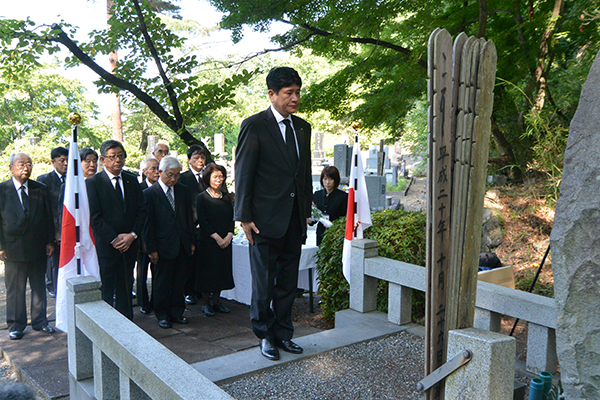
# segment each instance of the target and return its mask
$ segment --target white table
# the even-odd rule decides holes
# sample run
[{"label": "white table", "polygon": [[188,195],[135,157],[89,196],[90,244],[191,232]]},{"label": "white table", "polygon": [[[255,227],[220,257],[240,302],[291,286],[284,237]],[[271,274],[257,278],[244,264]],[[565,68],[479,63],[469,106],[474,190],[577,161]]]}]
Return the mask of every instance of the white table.
[{"label": "white table", "polygon": [[[250,305],[252,288],[251,285],[251,276],[249,258],[249,247],[247,243],[239,243],[234,242],[232,263],[233,275],[235,285],[234,289],[221,292],[221,296],[227,299],[237,301],[244,304]],[[318,279],[316,267],[316,253],[318,249],[316,245],[316,230],[309,227],[307,243],[303,245],[299,267],[298,288],[315,291],[318,289]],[[312,270],[312,288],[310,284],[309,277]]]}]

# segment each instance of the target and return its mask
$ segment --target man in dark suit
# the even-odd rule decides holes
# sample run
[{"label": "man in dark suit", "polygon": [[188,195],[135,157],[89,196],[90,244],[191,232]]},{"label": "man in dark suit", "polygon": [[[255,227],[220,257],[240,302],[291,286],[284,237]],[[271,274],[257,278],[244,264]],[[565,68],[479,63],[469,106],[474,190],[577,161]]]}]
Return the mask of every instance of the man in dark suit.
[{"label": "man in dark suit", "polygon": [[6,310],[10,340],[18,340],[22,338],[27,324],[26,297],[26,287],[28,278],[31,291],[31,325],[34,330],[53,333],[54,329],[48,325],[46,310],[46,292],[44,277],[47,258],[51,256],[54,249],[54,227],[50,208],[48,191],[45,185],[29,179],[32,172],[32,162],[30,157],[22,152],[11,155],[9,169],[12,174],[12,178],[0,184],[0,260],[5,263],[5,283],[7,291]]},{"label": "man in dark suit", "polygon": [[182,166],[176,157],[166,156],[161,160],[159,170],[160,176],[159,180],[143,192],[146,204],[147,213],[143,232],[143,236],[149,258],[155,266],[153,280],[153,293],[155,312],[160,327],[166,329],[171,327],[171,323],[187,324],[189,320],[182,315],[185,309],[184,288],[189,256],[193,255],[195,248],[194,242],[195,230],[192,214],[191,199],[188,188],[178,182]]},{"label": "man in dark suit", "polygon": [[46,287],[50,296],[54,297],[56,292],[60,253],[61,229],[61,213],[62,203],[59,205],[59,199],[62,199],[61,192],[64,191],[64,182],[67,170],[68,150],[63,147],[57,147],[51,150],[51,162],[54,170],[37,178],[38,181],[44,183],[47,187],[49,194],[49,198],[54,227],[55,235],[54,251],[52,257],[48,259],[46,271]]},{"label": "man in dark suit", "polygon": [[279,359],[278,347],[285,351],[298,354],[304,350],[292,341],[293,331],[291,311],[296,291],[301,246],[305,240],[307,219],[310,215],[312,192],[310,145],[311,127],[306,121],[291,115],[297,111],[300,99],[301,79],[296,71],[289,67],[272,68],[267,77],[268,94],[272,104],[270,108],[248,118],[242,122],[238,142],[235,170],[236,182],[235,219],[241,223],[250,244],[249,248],[252,279],[251,319],[253,330],[260,340],[261,353],[269,359],[275,360]]},{"label": "man in dark suit", "polygon": [[92,228],[96,244],[102,284],[102,298],[129,319],[133,319],[132,300],[131,290],[133,283],[133,274],[138,248],[138,235],[142,232],[145,216],[145,208],[142,191],[135,175],[123,170],[126,154],[123,146],[120,142],[113,140],[107,140],[100,146],[100,160],[104,166],[104,170],[97,173],[86,180],[90,209]]},{"label": "man in dark suit", "polygon": [[[146,250],[145,242],[141,239],[137,259],[136,291],[137,295],[137,304],[141,306],[140,311],[143,315],[151,312],[153,308],[153,299],[148,294],[147,279],[149,266],[153,277],[154,277],[154,269]],[[159,179],[159,161],[152,156],[148,156],[140,164],[141,174],[145,179],[139,184],[142,191],[153,185]]]},{"label": "man in dark suit", "polygon": [[[206,164],[207,152],[203,146],[195,144],[190,146],[187,152],[188,163],[189,169],[181,174],[180,181],[183,185],[187,186],[190,192],[190,196],[192,201],[192,206],[193,220],[197,222],[196,203],[196,199],[197,195],[205,191],[206,187],[203,182],[202,177],[202,172]],[[197,254],[191,257],[190,256],[187,274],[185,288],[185,298],[186,304],[192,305],[197,303],[197,297],[195,289],[196,276],[199,263],[198,257],[201,255]]]}]

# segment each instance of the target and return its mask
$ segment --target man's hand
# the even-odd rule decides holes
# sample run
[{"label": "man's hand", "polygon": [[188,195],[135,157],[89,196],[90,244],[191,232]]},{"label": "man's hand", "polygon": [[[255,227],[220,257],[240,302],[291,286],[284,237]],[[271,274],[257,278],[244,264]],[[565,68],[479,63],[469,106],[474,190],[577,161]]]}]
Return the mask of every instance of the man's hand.
[{"label": "man's hand", "polygon": [[52,244],[47,244],[46,247],[46,252],[47,258],[50,258],[52,255],[54,251],[54,245]]},{"label": "man's hand", "polygon": [[153,252],[148,254],[149,257],[152,263],[156,265],[159,258],[157,250]]},{"label": "man's hand", "polygon": [[195,250],[196,248],[194,244],[192,244],[191,247],[191,254],[192,256],[195,252]]},{"label": "man's hand", "polygon": [[121,233],[123,234],[119,234],[112,244],[114,248],[122,252],[126,252],[129,248],[135,239],[133,235],[130,233]]},{"label": "man's hand", "polygon": [[6,261],[6,254],[5,250],[1,250],[0,253],[0,261]]},{"label": "man's hand", "polygon": [[248,240],[251,245],[254,245],[254,241],[253,237],[252,232],[259,234],[260,232],[259,230],[254,223],[254,222],[250,221],[252,222],[242,222],[241,224],[244,232]]}]

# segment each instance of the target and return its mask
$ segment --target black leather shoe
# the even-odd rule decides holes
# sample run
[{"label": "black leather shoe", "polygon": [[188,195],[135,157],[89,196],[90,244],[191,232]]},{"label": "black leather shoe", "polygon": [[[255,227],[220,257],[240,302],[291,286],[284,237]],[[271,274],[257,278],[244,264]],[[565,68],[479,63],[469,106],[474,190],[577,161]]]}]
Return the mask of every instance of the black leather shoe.
[{"label": "black leather shoe", "polygon": [[159,327],[163,328],[164,329],[168,329],[172,327],[171,323],[167,320],[159,320],[158,323]]},{"label": "black leather shoe", "polygon": [[41,327],[33,327],[34,330],[39,331],[46,333],[51,334],[56,332],[56,330],[48,325]]},{"label": "black leather shoe", "polygon": [[219,301],[219,303],[212,305],[213,310],[218,313],[222,313],[227,314],[225,313],[230,313],[230,310],[221,303]]},{"label": "black leather shoe", "polygon": [[147,314],[151,313],[152,309],[148,307],[149,308],[143,307],[139,309],[142,314],[148,315]]},{"label": "black leather shoe", "polygon": [[303,348],[298,345],[292,341],[290,340],[283,340],[281,341],[276,341],[276,346],[280,348],[284,351],[290,353],[296,354],[300,354],[303,352]]},{"label": "black leather shoe", "polygon": [[215,316],[215,311],[211,305],[204,305],[202,308],[203,313],[208,317]]},{"label": "black leather shoe", "polygon": [[189,320],[185,317],[181,316],[183,317],[175,317],[170,319],[170,320],[172,323],[183,324],[188,324],[189,322]]},{"label": "black leather shoe", "polygon": [[268,359],[271,360],[275,361],[280,359],[279,351],[278,350],[273,341],[272,341],[268,339],[261,339],[260,343],[260,347],[262,355]]},{"label": "black leather shoe", "polygon": [[189,295],[185,296],[185,303],[189,305],[193,305],[197,304],[197,299],[195,295]]},{"label": "black leather shoe", "polygon": [[24,337],[24,332],[20,331],[13,331],[9,333],[9,336],[10,340],[19,340]]}]

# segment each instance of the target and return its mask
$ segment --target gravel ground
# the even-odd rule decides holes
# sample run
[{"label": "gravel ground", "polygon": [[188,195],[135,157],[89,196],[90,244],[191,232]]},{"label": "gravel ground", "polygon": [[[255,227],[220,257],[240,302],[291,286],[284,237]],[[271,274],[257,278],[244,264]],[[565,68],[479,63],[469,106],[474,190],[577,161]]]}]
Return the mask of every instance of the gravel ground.
[{"label": "gravel ground", "polygon": [[416,383],[423,378],[423,363],[424,353],[423,338],[404,331],[383,338],[341,348],[290,364],[283,365],[220,385],[225,391],[238,400],[251,399],[280,399],[284,400],[305,399],[366,399],[396,399],[415,400],[423,398],[416,388]]}]

